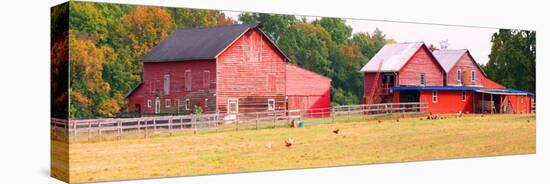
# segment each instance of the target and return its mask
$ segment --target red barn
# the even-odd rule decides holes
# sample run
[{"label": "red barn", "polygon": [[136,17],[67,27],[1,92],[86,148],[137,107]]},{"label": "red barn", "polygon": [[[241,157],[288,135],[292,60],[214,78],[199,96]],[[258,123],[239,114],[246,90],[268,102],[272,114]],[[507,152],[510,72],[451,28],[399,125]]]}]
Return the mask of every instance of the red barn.
[{"label": "red barn", "polygon": [[395,86],[443,86],[445,73],[441,66],[424,43],[420,42],[414,42],[412,43],[407,43],[389,44],[384,46],[361,70],[364,74],[364,103],[370,103],[393,102],[419,102],[419,91],[413,91],[394,92],[389,89]]},{"label": "red barn", "polygon": [[[260,24],[238,24],[232,25],[203,28],[181,29],[174,32],[140,59],[143,64],[143,81],[127,95],[129,112],[182,114],[191,113],[196,105],[206,113],[241,113],[274,110],[287,110],[286,94],[287,84],[292,81],[287,80],[287,56],[262,32]],[[311,95],[316,96],[317,92]]]},{"label": "red barn", "polygon": [[470,54],[468,50],[447,50],[430,52],[424,44],[420,43],[411,43],[389,44],[381,49],[361,71],[365,73],[365,103],[390,102],[422,102],[428,104],[428,111],[432,113],[487,112],[503,112],[528,113],[531,109],[531,93],[506,88],[489,79]]},{"label": "red barn", "polygon": [[[288,109],[308,110],[309,115],[316,116],[321,116],[330,115],[330,99],[331,79],[321,75],[287,63],[286,69],[287,83],[286,88],[288,105]],[[315,111],[311,111],[311,109],[315,109]]]}]

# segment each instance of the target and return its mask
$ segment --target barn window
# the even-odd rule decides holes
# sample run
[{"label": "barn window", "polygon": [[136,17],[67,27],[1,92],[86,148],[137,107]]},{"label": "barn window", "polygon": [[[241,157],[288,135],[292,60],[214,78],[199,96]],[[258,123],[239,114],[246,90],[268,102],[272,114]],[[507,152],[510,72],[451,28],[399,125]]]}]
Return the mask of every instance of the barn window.
[{"label": "barn window", "polygon": [[208,107],[208,99],[205,99],[204,102],[204,106],[205,108]]},{"label": "barn window", "polygon": [[459,69],[457,71],[457,81],[459,81],[460,82],[462,78],[462,71],[463,70]]},{"label": "barn window", "polygon": [[473,70],[471,72],[471,81],[476,81],[476,72],[477,71]]},{"label": "barn window", "polygon": [[466,99],[466,91],[462,91],[462,101],[465,101]]},{"label": "barn window", "polygon": [[165,75],[164,76],[164,95],[169,95],[170,89],[170,76],[171,75],[167,74]]},{"label": "barn window", "polygon": [[238,99],[228,99],[228,108],[227,112],[230,113],[238,113]]},{"label": "barn window", "polygon": [[184,107],[185,105],[185,110],[189,110],[190,108],[190,99],[186,99],[185,102]]},{"label": "barn window", "polygon": [[171,99],[165,99],[165,108],[171,108]]},{"label": "barn window", "polygon": [[152,100],[147,100],[147,107],[150,108],[152,107]]},{"label": "barn window", "polygon": [[206,70],[203,73],[203,87],[207,89],[210,87],[210,71]]},{"label": "barn window", "polygon": [[158,113],[156,114],[160,113],[161,103],[159,97],[157,97],[155,103],[155,113]]},{"label": "barn window", "polygon": [[420,85],[425,85],[425,73],[420,73]]},{"label": "barn window", "polygon": [[273,99],[268,99],[268,110],[271,111],[275,110],[275,100]]},{"label": "barn window", "polygon": [[435,90],[433,90],[432,93],[432,100],[435,104],[438,100],[437,91]]},{"label": "barn window", "polygon": [[191,91],[192,88],[191,87],[192,81],[191,83],[192,79],[191,70],[186,70],[185,73],[185,90],[187,91]]}]

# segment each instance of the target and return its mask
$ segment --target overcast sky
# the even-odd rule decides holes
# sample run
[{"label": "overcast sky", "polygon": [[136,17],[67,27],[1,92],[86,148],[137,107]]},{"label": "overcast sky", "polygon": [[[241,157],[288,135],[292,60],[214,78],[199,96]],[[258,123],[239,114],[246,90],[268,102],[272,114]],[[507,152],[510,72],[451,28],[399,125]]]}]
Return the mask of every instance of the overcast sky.
[{"label": "overcast sky", "polygon": [[[373,32],[377,27],[389,38],[396,40],[398,42],[414,42],[423,41],[428,45],[433,44],[439,48],[441,40],[448,40],[448,49],[468,49],[478,63],[483,64],[487,63],[492,43],[490,42],[492,34],[499,29],[488,28],[437,25],[425,24],[403,23],[396,22],[378,21],[351,19],[345,19],[347,24],[353,28],[353,32]],[[233,19],[238,20],[238,16],[239,12],[224,11],[225,14]],[[308,20],[313,20],[318,17],[307,17]]]}]

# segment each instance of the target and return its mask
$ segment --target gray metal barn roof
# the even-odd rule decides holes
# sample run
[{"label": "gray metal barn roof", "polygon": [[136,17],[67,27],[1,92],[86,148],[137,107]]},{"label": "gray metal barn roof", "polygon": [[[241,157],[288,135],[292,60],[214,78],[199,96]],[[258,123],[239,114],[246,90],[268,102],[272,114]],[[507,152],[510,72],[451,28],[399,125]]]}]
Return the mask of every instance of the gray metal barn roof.
[{"label": "gray metal barn roof", "polygon": [[377,72],[379,66],[382,62],[381,71],[386,72],[394,72],[399,71],[424,43],[422,42],[409,42],[407,43],[387,44],[372,58],[370,60],[360,71],[363,72]]},{"label": "gray metal barn roof", "polygon": [[256,28],[261,25],[256,23],[257,24],[238,24],[223,26],[183,29],[179,29],[170,34],[168,37],[152,49],[145,55],[140,58],[140,61],[147,62],[185,61],[186,60],[214,59],[221,52],[240,36],[250,29]]},{"label": "gray metal barn roof", "polygon": [[461,57],[463,55],[468,51],[465,49],[460,49],[458,50],[437,50],[433,52],[433,54],[439,62],[442,67],[444,68],[445,72],[449,72],[451,69],[457,62]]}]

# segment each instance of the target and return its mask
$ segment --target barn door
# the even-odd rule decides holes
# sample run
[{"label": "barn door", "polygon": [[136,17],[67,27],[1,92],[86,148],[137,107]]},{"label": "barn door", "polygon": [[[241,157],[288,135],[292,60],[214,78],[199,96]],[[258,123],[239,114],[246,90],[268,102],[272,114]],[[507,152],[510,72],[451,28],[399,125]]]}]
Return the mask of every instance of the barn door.
[{"label": "barn door", "polygon": [[155,112],[156,114],[160,113],[160,111],[161,105],[160,100],[158,96],[155,101]]}]

